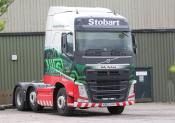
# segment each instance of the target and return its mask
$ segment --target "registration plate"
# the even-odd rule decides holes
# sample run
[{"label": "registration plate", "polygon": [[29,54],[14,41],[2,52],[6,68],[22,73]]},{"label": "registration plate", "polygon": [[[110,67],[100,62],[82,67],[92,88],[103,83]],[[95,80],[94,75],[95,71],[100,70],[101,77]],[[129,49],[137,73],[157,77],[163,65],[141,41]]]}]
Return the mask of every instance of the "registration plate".
[{"label": "registration plate", "polygon": [[116,103],[102,103],[102,106],[116,106]]}]

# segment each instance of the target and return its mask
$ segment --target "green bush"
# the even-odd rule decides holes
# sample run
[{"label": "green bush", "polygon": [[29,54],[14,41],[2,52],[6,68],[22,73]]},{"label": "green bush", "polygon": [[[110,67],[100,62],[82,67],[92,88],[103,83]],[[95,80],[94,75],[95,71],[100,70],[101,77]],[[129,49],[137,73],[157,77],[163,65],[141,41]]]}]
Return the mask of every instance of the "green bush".
[{"label": "green bush", "polygon": [[[0,0],[0,16],[2,16],[7,10],[9,6],[14,0]],[[0,31],[2,31],[4,29],[5,25],[5,21],[4,20],[0,20]]]},{"label": "green bush", "polygon": [[169,70],[170,72],[175,73],[175,64],[173,65],[169,68]]}]

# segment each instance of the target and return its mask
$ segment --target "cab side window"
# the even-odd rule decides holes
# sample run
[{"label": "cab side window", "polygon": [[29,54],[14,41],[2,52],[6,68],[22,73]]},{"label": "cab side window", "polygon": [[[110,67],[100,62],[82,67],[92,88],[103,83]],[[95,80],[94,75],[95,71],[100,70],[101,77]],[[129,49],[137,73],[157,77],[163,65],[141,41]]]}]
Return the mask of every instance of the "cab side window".
[{"label": "cab side window", "polygon": [[67,36],[67,53],[73,54],[73,36],[69,34]]}]

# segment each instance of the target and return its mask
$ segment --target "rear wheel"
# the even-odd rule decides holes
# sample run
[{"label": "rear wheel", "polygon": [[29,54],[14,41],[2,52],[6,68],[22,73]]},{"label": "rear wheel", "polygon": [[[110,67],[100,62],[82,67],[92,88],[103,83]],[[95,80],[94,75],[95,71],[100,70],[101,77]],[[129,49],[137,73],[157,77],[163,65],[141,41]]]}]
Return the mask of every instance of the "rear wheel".
[{"label": "rear wheel", "polygon": [[58,90],[57,96],[56,100],[57,110],[60,116],[61,115],[65,116],[72,115],[73,112],[73,108],[69,107],[68,108],[67,101],[67,97],[65,88],[62,88]]},{"label": "rear wheel", "polygon": [[43,106],[39,105],[37,102],[37,97],[36,92],[34,88],[31,88],[29,92],[29,102],[30,106],[33,111],[37,112],[43,109]]},{"label": "rear wheel", "polygon": [[108,111],[112,114],[121,114],[124,110],[124,106],[110,106],[112,107],[107,107]]},{"label": "rear wheel", "polygon": [[15,91],[15,105],[17,109],[21,111],[25,110],[25,104],[24,100],[23,91],[21,87],[17,87]]}]

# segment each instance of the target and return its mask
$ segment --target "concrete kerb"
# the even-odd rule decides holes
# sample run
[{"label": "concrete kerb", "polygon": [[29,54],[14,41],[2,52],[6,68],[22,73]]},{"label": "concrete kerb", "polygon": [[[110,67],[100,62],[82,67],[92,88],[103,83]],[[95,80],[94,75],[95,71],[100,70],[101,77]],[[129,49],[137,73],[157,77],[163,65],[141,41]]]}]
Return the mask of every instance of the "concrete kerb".
[{"label": "concrete kerb", "polygon": [[15,107],[11,104],[6,104],[4,105],[0,105],[0,110],[11,109]]}]

